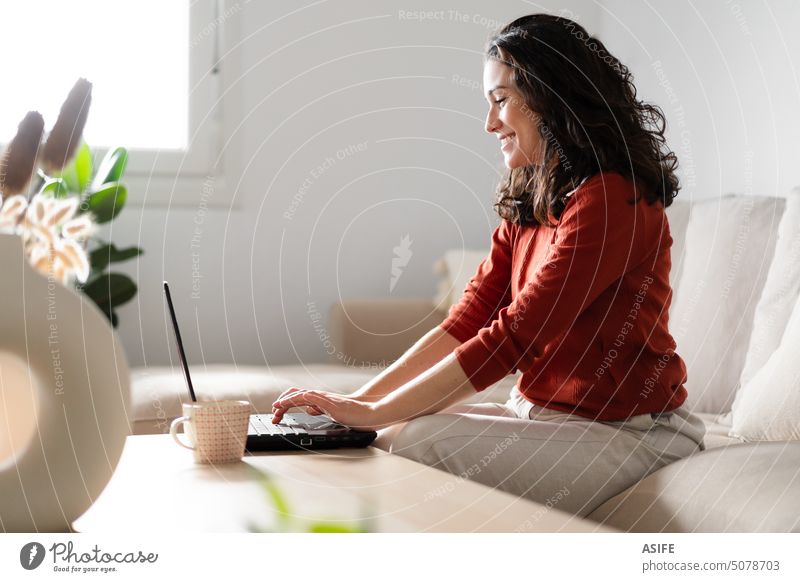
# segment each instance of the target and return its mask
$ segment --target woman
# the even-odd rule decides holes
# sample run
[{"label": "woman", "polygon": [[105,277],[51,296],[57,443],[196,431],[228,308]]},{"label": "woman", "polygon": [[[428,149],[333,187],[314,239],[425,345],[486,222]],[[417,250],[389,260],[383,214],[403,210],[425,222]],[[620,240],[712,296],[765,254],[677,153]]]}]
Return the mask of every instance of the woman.
[{"label": "woman", "polygon": [[[493,233],[490,252],[445,320],[372,381],[349,396],[291,388],[274,403],[275,423],[289,407],[303,406],[355,428],[380,429],[379,447],[498,488],[583,515],[660,467],[703,448],[703,423],[684,409],[686,370],[667,327],[671,291],[669,283],[671,237],[664,209],[678,193],[675,155],[665,146],[663,114],[657,107],[638,101],[629,70],[574,21],[538,13],[515,20],[492,37],[485,52],[484,87],[489,106],[485,129],[499,139],[507,171],[498,187],[496,207],[502,221]],[[518,370],[523,372],[507,403],[503,404],[456,404]]]}]

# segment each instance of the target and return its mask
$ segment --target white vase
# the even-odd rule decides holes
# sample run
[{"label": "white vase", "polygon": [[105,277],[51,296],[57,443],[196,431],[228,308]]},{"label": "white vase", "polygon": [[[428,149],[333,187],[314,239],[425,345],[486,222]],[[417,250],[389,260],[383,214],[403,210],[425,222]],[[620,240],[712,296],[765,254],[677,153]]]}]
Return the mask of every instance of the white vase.
[{"label": "white vase", "polygon": [[129,408],[129,371],[125,355],[107,319],[93,303],[82,295],[36,272],[24,257],[21,238],[13,235],[0,235],[0,531],[19,532],[69,531],[74,520],[87,510],[108,482],[120,457],[130,426],[127,415]]}]

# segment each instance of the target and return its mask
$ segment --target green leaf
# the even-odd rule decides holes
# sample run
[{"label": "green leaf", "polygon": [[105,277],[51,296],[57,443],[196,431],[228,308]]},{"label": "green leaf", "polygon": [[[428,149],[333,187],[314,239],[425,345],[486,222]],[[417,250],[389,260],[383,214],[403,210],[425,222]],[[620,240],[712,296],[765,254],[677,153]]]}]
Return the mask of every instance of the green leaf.
[{"label": "green leaf", "polygon": [[100,189],[88,195],[84,200],[81,206],[82,211],[88,210],[94,214],[97,223],[103,223],[108,222],[114,219],[124,206],[127,198],[127,190],[125,186],[117,182],[112,182],[105,185]]},{"label": "green leaf", "polygon": [[272,502],[278,517],[278,521],[284,525],[284,529],[287,529],[290,512],[288,504],[283,494],[277,486],[269,477],[261,479],[261,483],[262,487]]},{"label": "green leaf", "polygon": [[102,273],[95,278],[89,280],[82,288],[83,293],[92,299],[105,314],[113,321],[113,308],[123,304],[131,300],[137,294],[137,287],[133,280],[123,274],[110,272],[108,273]]},{"label": "green leaf", "polygon": [[50,178],[44,184],[40,191],[41,194],[49,195],[55,198],[66,198],[69,194],[69,188],[65,180],[61,178]]},{"label": "green leaf", "polygon": [[119,249],[111,242],[97,248],[90,252],[90,262],[92,269],[99,272],[103,271],[109,263],[121,262],[133,258],[140,256],[144,251],[138,247],[131,247],[123,249]]},{"label": "green leaf", "polygon": [[109,182],[119,182],[121,179],[127,165],[128,159],[128,153],[126,149],[119,147],[109,150],[102,161],[92,182],[91,190],[99,190],[103,185]]},{"label": "green leaf", "polygon": [[93,163],[91,151],[86,143],[83,141],[74,157],[62,170],[59,177],[63,178],[71,192],[83,193],[88,185],[92,175]]},{"label": "green leaf", "polygon": [[250,468],[256,473],[256,477],[260,485],[266,494],[275,510],[278,523],[279,523],[279,531],[289,531],[291,513],[288,502],[278,486],[277,486],[268,473],[255,467]]},{"label": "green leaf", "polygon": [[367,533],[363,529],[356,527],[352,527],[336,523],[322,522],[318,522],[312,524],[309,528],[309,533]]}]

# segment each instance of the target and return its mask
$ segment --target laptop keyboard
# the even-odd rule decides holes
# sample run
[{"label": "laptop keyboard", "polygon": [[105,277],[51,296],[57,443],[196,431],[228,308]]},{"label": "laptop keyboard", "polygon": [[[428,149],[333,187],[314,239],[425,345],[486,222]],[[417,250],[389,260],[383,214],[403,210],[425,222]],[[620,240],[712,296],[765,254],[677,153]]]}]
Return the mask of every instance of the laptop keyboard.
[{"label": "laptop keyboard", "polygon": [[297,435],[308,436],[310,431],[316,431],[332,429],[340,429],[344,427],[325,416],[320,417],[299,413],[290,413],[283,416],[282,423],[276,424],[272,423],[272,414],[254,414],[250,416],[250,422],[248,434],[260,435]]},{"label": "laptop keyboard", "polygon": [[264,435],[307,435],[307,431],[298,427],[287,425],[286,423],[276,424],[272,423],[271,415],[251,415],[250,419],[249,434]]}]

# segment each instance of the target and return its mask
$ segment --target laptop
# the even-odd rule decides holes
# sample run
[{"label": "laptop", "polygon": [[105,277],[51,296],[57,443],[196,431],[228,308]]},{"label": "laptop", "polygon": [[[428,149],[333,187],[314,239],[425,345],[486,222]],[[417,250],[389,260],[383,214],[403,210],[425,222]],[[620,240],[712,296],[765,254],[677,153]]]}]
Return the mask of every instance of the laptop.
[{"label": "laptop", "polygon": [[[376,431],[359,431],[336,422],[327,415],[310,415],[306,413],[285,413],[280,423],[276,424],[272,423],[272,414],[251,414],[245,448],[249,452],[260,451],[310,449],[328,449],[344,447],[367,447],[377,436]],[[191,377],[168,284],[165,280],[163,286],[166,301],[170,314],[179,357],[188,391],[193,402],[197,401]]]}]

